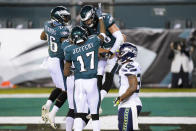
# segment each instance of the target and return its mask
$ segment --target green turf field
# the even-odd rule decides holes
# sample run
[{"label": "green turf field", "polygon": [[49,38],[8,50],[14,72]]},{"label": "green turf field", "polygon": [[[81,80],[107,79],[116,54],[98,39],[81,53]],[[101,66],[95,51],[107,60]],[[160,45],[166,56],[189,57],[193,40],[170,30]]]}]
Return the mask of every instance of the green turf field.
[{"label": "green turf field", "polygon": [[[50,88],[44,87],[40,88],[36,87],[31,87],[27,88],[26,86],[26,88],[22,87],[18,87],[16,88],[10,88],[4,89],[0,89],[0,94],[9,94],[24,93],[30,93],[28,94],[33,93],[37,94],[41,93],[39,94],[44,93],[49,93],[55,88]],[[162,88],[144,88],[140,89],[140,92],[196,92],[196,88],[189,88],[185,89],[185,88],[180,89]],[[118,91],[118,89],[111,89],[110,92],[113,93],[117,93]]]},{"label": "green turf field", "polygon": [[[147,116],[178,117],[196,117],[196,97],[142,97],[141,99],[143,104],[143,108],[140,116]],[[13,116],[41,116],[41,109],[42,105],[46,102],[47,98],[0,98],[0,117]],[[141,124],[139,128],[143,131],[195,131],[196,125],[192,125],[180,124],[182,125],[174,124],[170,125],[166,124]],[[54,131],[49,125],[33,124],[0,124],[0,131],[30,131],[38,130],[43,131]],[[21,94],[19,95],[28,94],[41,94],[45,93],[49,94],[53,88],[17,88],[13,89],[0,89],[0,94]],[[117,107],[113,107],[113,103],[114,97],[107,97],[103,100],[102,105],[103,112],[100,116],[113,115],[117,115]],[[196,92],[196,89],[169,89],[163,88],[159,89],[151,88],[146,88],[141,90],[141,92]],[[59,116],[66,116],[68,106],[67,101],[56,115]],[[116,93],[119,91],[116,89],[109,92]],[[63,131],[65,130],[58,129],[55,131]]]},{"label": "green turf field", "polygon": [[[164,98],[155,98],[151,97],[153,98],[141,98],[143,105],[142,114],[140,115],[147,116],[196,116],[196,97],[178,97],[172,98],[174,97]],[[48,98],[0,98],[0,116],[40,116],[41,110],[42,105],[44,104],[47,99]],[[113,102],[114,98],[105,98],[102,103],[103,113],[102,115],[116,115],[117,113],[117,107],[113,107]],[[68,108],[67,101],[60,110],[57,115],[60,116],[65,116],[67,111],[67,106]]]}]

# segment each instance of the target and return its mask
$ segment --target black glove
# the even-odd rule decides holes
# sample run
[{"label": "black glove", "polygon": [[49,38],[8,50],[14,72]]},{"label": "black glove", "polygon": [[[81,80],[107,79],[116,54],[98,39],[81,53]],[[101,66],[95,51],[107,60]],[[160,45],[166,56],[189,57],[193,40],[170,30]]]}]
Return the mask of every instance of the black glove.
[{"label": "black glove", "polygon": [[110,51],[106,53],[105,58],[107,59],[109,58],[114,54]]},{"label": "black glove", "polygon": [[113,100],[114,106],[114,107],[119,105],[120,103],[120,97],[116,97],[118,98],[115,98],[114,102]]},{"label": "black glove", "polygon": [[110,51],[108,52],[99,53],[101,54],[99,55],[103,58],[108,59],[114,54]]}]

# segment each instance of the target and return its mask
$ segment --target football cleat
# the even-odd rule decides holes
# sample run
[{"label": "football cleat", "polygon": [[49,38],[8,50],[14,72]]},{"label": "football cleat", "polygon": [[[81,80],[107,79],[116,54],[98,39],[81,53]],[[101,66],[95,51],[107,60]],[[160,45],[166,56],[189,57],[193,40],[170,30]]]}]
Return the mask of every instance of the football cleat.
[{"label": "football cleat", "polygon": [[41,115],[42,119],[46,124],[48,120],[47,116],[49,112],[49,109],[47,109],[46,105],[44,105],[42,106]]},{"label": "football cleat", "polygon": [[51,127],[54,129],[57,129],[57,127],[55,123],[55,115],[54,115],[51,113],[50,112],[47,116],[49,122]]}]

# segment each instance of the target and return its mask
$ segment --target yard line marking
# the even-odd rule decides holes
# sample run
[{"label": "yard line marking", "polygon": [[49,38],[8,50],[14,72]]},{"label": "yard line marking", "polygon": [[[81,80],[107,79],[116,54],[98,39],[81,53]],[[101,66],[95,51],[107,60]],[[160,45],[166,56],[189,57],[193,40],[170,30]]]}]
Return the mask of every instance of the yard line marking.
[{"label": "yard line marking", "polygon": [[[156,92],[150,93],[146,92],[144,93],[139,93],[139,96],[142,97],[196,97],[196,93],[194,92],[195,93],[191,92],[168,92],[170,93],[164,92],[165,93]],[[49,94],[0,94],[0,98],[45,98],[49,97]],[[105,96],[107,97],[117,97],[118,95],[118,93],[110,93]]]},{"label": "yard line marking", "polygon": [[[139,117],[139,124],[170,124],[168,125],[177,124],[196,124],[196,117],[164,117],[158,116],[160,117]],[[41,117],[30,117],[24,116],[26,117],[0,117],[0,124],[45,124],[41,119]],[[114,116],[101,116],[100,119],[101,125],[101,129],[116,130],[118,129],[118,120],[117,115],[112,115]],[[60,128],[63,129],[65,129],[65,117],[60,117],[58,116],[55,118],[56,124],[60,124]],[[86,127],[84,128],[87,129],[92,129],[92,122],[90,119],[90,121]]]}]

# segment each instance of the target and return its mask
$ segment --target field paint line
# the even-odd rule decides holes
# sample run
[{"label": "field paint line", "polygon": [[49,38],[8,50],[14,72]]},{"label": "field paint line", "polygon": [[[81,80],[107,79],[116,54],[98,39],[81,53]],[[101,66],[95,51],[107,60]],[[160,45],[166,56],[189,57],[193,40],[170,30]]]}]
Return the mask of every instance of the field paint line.
[{"label": "field paint line", "polygon": [[191,92],[175,92],[161,93],[156,92],[150,93],[146,93],[148,92],[144,93],[139,93],[139,96],[142,97],[196,97],[196,93],[194,92],[195,93]]},{"label": "field paint line", "polygon": [[[147,92],[143,93],[139,93],[140,98],[141,97],[146,97],[144,98],[149,97],[196,97],[196,93],[194,92],[195,93],[191,92],[174,92],[164,93],[156,92],[150,93]],[[49,97],[49,94],[0,94],[0,98],[45,98]],[[118,97],[118,93],[110,93],[105,96],[107,97]]]},{"label": "field paint line", "polygon": [[[139,117],[139,123],[142,124],[196,124],[196,117],[171,117],[153,116],[143,116]],[[41,116],[23,116],[25,117],[17,116],[12,117],[2,116],[4,117],[0,117],[0,124],[44,124],[43,120],[42,122]],[[112,120],[113,121],[117,121],[117,115],[113,115],[111,116],[100,116],[100,120],[106,122],[104,121],[108,121],[110,124]],[[65,123],[65,117],[59,116],[58,115],[55,119],[56,123],[60,124],[61,123]]]},{"label": "field paint line", "polygon": [[196,117],[162,117],[156,116],[158,117],[139,117],[139,119],[140,123],[149,124],[196,124]]},{"label": "field paint line", "polygon": [[0,98],[45,98],[49,97],[50,94],[46,93],[48,94],[0,94]]},{"label": "field paint line", "polygon": [[[170,124],[168,125],[177,124],[196,124],[196,117],[139,117],[139,124]],[[42,125],[46,124],[41,120],[41,117],[0,117],[0,124],[44,124]],[[100,126],[102,130],[118,130],[118,120],[117,115],[112,115],[114,116],[101,116],[100,119]],[[55,118],[56,124],[60,124],[60,128],[63,129],[65,129],[66,122],[65,121],[65,117],[59,117],[59,116]],[[88,124],[85,128],[85,129],[92,130],[92,121],[90,120]],[[48,122],[47,124],[49,124]]]}]

